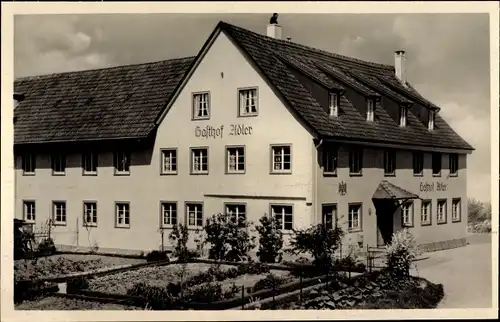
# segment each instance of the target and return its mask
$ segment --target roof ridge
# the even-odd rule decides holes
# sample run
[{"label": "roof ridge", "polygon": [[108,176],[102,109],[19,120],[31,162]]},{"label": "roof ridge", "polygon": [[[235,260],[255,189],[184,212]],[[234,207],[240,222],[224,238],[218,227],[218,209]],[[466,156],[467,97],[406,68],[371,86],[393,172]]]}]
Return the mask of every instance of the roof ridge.
[{"label": "roof ridge", "polygon": [[352,57],[331,52],[321,49],[310,46],[304,45],[290,41],[286,40],[273,38],[266,35],[261,34],[223,21],[220,21],[221,25],[225,25],[238,30],[243,30],[246,32],[251,33],[258,36],[263,38],[269,41],[292,47],[296,47],[302,49],[322,54],[327,55],[334,58],[366,66],[378,68],[388,70],[394,70],[394,66],[392,65],[385,64],[367,61]]},{"label": "roof ridge", "polygon": [[187,56],[185,57],[180,57],[169,59],[164,60],[154,61],[139,63],[120,65],[107,67],[88,69],[73,71],[60,72],[56,73],[42,74],[15,78],[13,82],[23,81],[27,81],[37,79],[59,75],[72,74],[76,74],[95,71],[100,71],[129,67],[154,64],[158,63],[167,62],[180,61],[192,59],[196,59],[196,56]]}]

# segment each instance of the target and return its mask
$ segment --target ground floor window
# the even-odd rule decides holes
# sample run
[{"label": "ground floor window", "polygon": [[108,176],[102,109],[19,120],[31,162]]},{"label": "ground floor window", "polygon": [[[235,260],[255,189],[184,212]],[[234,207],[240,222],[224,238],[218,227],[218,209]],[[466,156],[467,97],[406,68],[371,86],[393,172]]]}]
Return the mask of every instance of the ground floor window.
[{"label": "ground floor window", "polygon": [[278,220],[280,224],[281,229],[284,230],[292,230],[293,228],[293,206],[289,205],[271,205],[271,212],[272,216]]},{"label": "ground floor window", "polygon": [[421,210],[421,225],[430,225],[431,223],[431,201],[429,200],[424,200],[422,201]]},{"label": "ground floor window", "polygon": [[337,217],[337,205],[335,204],[325,204],[323,205],[322,206],[322,223],[327,226],[325,227],[328,229],[333,229],[335,221],[336,221]]},{"label": "ground floor window", "polygon": [[97,226],[97,203],[95,202],[84,202],[84,209],[83,220],[84,226]]},{"label": "ground floor window", "polygon": [[237,222],[239,227],[245,227],[246,215],[246,205],[244,204],[226,204],[225,208],[226,214],[230,216],[230,218],[233,222]]},{"label": "ground floor window", "polygon": [[28,223],[34,223],[36,218],[35,207],[35,202],[33,201],[24,201],[24,220]]},{"label": "ground floor window", "polygon": [[116,221],[115,223],[117,228],[130,228],[130,203],[120,202],[116,204]]},{"label": "ground floor window", "polygon": [[53,221],[55,225],[66,225],[66,202],[64,201],[56,201],[54,202],[53,203]]},{"label": "ground floor window", "polygon": [[402,218],[402,225],[405,227],[412,227],[413,225],[413,202],[409,201],[402,204],[401,208]]},{"label": "ground floor window", "polygon": [[161,218],[162,228],[171,227],[175,225],[177,225],[177,203],[173,202],[162,202],[161,205]]},{"label": "ground floor window", "polygon": [[200,229],[203,225],[203,204],[199,203],[187,203],[186,205],[186,209],[188,217],[188,226],[193,227],[200,227]]},{"label": "ground floor window", "polygon": [[457,198],[458,199],[453,199],[452,204],[452,220],[453,222],[457,222],[461,221],[461,199]]},{"label": "ground floor window", "polygon": [[348,210],[348,229],[351,231],[357,231],[361,230],[361,204],[350,204]]},{"label": "ground floor window", "polygon": [[447,222],[447,201],[445,200],[438,200],[437,203],[437,222],[442,224]]}]

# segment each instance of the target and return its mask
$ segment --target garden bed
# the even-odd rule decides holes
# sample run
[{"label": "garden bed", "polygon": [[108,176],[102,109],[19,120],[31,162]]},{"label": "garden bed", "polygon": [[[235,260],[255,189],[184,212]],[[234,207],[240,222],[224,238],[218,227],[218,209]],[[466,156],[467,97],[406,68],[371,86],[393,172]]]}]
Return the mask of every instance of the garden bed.
[{"label": "garden bed", "polygon": [[80,272],[87,272],[105,268],[111,268],[141,263],[145,263],[146,260],[105,256],[99,255],[83,255],[60,254],[34,259],[22,259],[14,261],[14,277],[15,281],[40,279],[57,277]]},{"label": "garden bed", "polygon": [[67,298],[55,296],[50,296],[48,297],[42,298],[30,301],[25,301],[22,303],[14,305],[16,310],[142,310],[140,308],[133,306],[110,303],[101,303],[101,302]]}]

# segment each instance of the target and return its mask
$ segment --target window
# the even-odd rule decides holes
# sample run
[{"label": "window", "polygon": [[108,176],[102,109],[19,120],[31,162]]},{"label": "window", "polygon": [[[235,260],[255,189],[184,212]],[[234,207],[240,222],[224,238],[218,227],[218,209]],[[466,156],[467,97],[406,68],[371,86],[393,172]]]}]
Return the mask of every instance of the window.
[{"label": "window", "polygon": [[407,123],[407,107],[405,106],[401,106],[400,109],[400,125],[401,127],[405,127]]},{"label": "window", "polygon": [[447,201],[445,200],[438,200],[437,203],[437,223],[446,223],[447,221]]},{"label": "window", "polygon": [[348,210],[348,228],[350,231],[354,231],[361,230],[361,205],[359,204],[350,204]]},{"label": "window", "polygon": [[162,150],[161,151],[161,174],[176,174],[177,172],[177,150],[175,149],[164,149]]},{"label": "window", "polygon": [[97,203],[95,202],[84,202],[84,207],[83,222],[84,226],[96,227],[97,225]]},{"label": "window", "polygon": [[324,153],[323,163],[324,167],[323,168],[324,174],[329,175],[335,175],[337,174],[338,154],[338,150],[336,147],[332,146],[325,146]]},{"label": "window", "polygon": [[54,225],[66,225],[66,202],[62,201],[57,201],[59,202],[53,202],[53,219]]},{"label": "window", "polygon": [[459,199],[453,199],[452,202],[452,221],[455,222],[460,222],[461,220],[461,200]]},{"label": "window", "polygon": [[384,174],[387,175],[395,175],[396,165],[396,155],[395,151],[391,150],[384,152]]},{"label": "window", "polygon": [[413,203],[411,202],[404,202],[401,207],[402,219],[402,223],[404,227],[412,227],[413,225]]},{"label": "window", "polygon": [[333,204],[329,204],[331,205],[323,205],[322,208],[322,223],[327,226],[325,227],[328,229],[333,229],[334,225],[334,224],[337,220],[337,206]]},{"label": "window", "polygon": [[239,90],[239,116],[253,116],[258,115],[258,101],[257,88],[251,89],[243,89]]},{"label": "window", "polygon": [[227,159],[227,173],[244,173],[245,171],[245,151],[244,147],[229,147],[226,149]]},{"label": "window", "polygon": [[203,205],[200,203],[188,203],[186,205],[188,217],[188,226],[193,227],[202,227],[203,225]]},{"label": "window", "polygon": [[60,153],[52,155],[52,167],[53,175],[63,175],[65,174],[66,166],[66,156],[63,154]]},{"label": "window", "polygon": [[373,99],[368,99],[367,102],[367,121],[374,121],[375,107],[375,100]]},{"label": "window", "polygon": [[35,173],[36,165],[36,155],[32,153],[26,153],[22,155],[22,164],[23,174],[27,175],[28,174],[33,174]]},{"label": "window", "polygon": [[177,203],[173,202],[162,202],[161,205],[161,226],[162,228],[171,227],[177,225]]},{"label": "window", "polygon": [[210,110],[209,93],[196,93],[194,94],[193,95],[193,119],[209,119],[210,115]]},{"label": "window", "polygon": [[361,175],[362,171],[363,160],[363,150],[360,148],[354,148],[350,151],[349,156],[349,164],[350,174],[353,175]]},{"label": "window", "polygon": [[115,226],[117,228],[130,228],[130,204],[128,203],[118,202],[120,203],[116,203]]},{"label": "window", "polygon": [[420,152],[413,152],[413,174],[416,175],[421,175],[423,174],[424,160],[424,154]]},{"label": "window", "polygon": [[272,146],[272,173],[287,173],[291,172],[291,146]]},{"label": "window", "polygon": [[82,154],[82,158],[83,174],[86,175],[93,174],[97,174],[98,154],[94,152],[90,151],[89,151]]},{"label": "window", "polygon": [[35,206],[35,202],[33,201],[24,201],[24,220],[28,223],[35,223],[36,219]]},{"label": "window", "polygon": [[434,130],[435,124],[435,112],[433,111],[429,111],[428,114],[428,129],[430,130]]},{"label": "window", "polygon": [[121,150],[122,151],[116,151],[114,154],[114,160],[115,174],[129,174],[130,172],[130,160],[131,156],[129,152]]},{"label": "window", "polygon": [[195,148],[191,149],[191,173],[194,174],[208,174],[208,148]]},{"label": "window", "polygon": [[280,229],[285,230],[292,230],[293,228],[293,206],[289,205],[272,205],[271,208],[271,212],[272,216],[278,220],[280,227]]},{"label": "window", "polygon": [[421,225],[430,225],[431,223],[431,201],[429,200],[423,200],[421,206]]},{"label": "window", "polygon": [[433,153],[432,156],[432,173],[434,176],[438,176],[441,174],[442,162],[442,158],[440,153]]},{"label": "window", "polygon": [[246,205],[242,204],[226,204],[225,208],[226,214],[227,215],[229,215],[232,222],[237,222],[239,227],[241,228],[245,227],[246,215]]},{"label": "window", "polygon": [[449,165],[450,175],[453,176],[457,176],[458,174],[458,154],[450,154],[449,157]]},{"label": "window", "polygon": [[338,93],[329,93],[329,115],[333,117],[338,117],[339,101],[339,97]]}]

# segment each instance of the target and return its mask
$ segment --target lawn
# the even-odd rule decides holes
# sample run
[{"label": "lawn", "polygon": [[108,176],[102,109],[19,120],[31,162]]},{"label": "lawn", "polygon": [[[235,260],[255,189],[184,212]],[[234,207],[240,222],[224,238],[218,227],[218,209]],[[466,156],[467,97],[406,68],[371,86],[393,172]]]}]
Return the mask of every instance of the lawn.
[{"label": "lawn", "polygon": [[22,280],[29,280],[61,276],[79,272],[86,272],[104,268],[111,268],[125,265],[142,263],[146,261],[142,259],[133,259],[98,255],[74,254],[60,254],[34,259],[22,259],[14,261],[14,277],[15,281]]},{"label": "lawn", "polygon": [[43,298],[30,301],[25,301],[19,304],[15,304],[15,309],[18,310],[142,310],[136,307],[124,305],[108,303],[101,303],[97,302],[74,299],[64,298],[53,296]]}]

